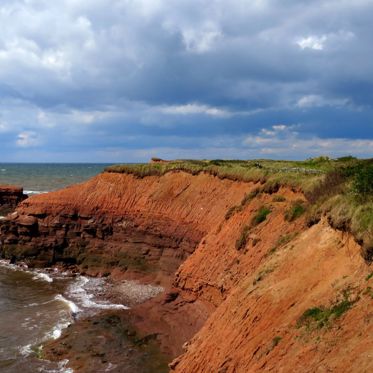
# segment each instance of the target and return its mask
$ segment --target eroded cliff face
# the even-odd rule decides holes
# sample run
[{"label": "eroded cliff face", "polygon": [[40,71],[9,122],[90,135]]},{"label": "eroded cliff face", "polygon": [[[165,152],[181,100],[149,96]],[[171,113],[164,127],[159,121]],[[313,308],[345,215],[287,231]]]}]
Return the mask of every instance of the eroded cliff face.
[{"label": "eroded cliff face", "polygon": [[230,204],[239,202],[250,186],[237,184],[230,181],[222,181],[206,175],[193,176],[183,173],[168,174],[161,178],[153,177],[139,179],[129,175],[104,173],[85,183],[55,192],[33,197],[18,206],[17,211],[9,216],[1,228],[3,244],[2,248],[4,256],[14,255],[32,265],[49,265],[56,262],[78,264],[81,269],[93,274],[116,271],[120,272],[157,273],[168,279],[209,231],[220,222]]},{"label": "eroded cliff face", "polygon": [[19,203],[27,198],[27,197],[28,196],[23,193],[23,188],[15,186],[4,185],[0,185],[0,215],[6,214],[7,213],[11,210],[15,208]]},{"label": "eroded cliff face", "polygon": [[[180,355],[170,365],[171,371],[188,373],[205,372],[287,372],[296,371],[319,372],[372,371],[373,363],[370,354],[373,347],[372,319],[373,277],[359,254],[360,248],[350,235],[333,230],[324,220],[308,228],[302,216],[296,219],[285,219],[286,213],[296,201],[305,200],[301,193],[285,188],[263,189],[261,185],[224,180],[205,174],[194,176],[181,172],[173,172],[160,177],[137,178],[126,174],[104,173],[85,183],[56,192],[33,197],[23,202],[1,227],[2,252],[4,256],[16,255],[34,265],[48,265],[55,262],[75,263],[85,272],[98,275],[108,273],[114,278],[137,276],[162,283],[167,289],[166,294],[133,308],[133,321],[141,331],[158,334],[162,348],[172,356]],[[264,218],[257,218],[265,210]]]},{"label": "eroded cliff face", "polygon": [[254,270],[242,277],[226,298],[211,315],[200,331],[185,347],[186,352],[172,363],[173,372],[292,372],[296,371],[309,372],[368,372],[372,370],[373,364],[371,357],[373,345],[373,333],[372,295],[370,273],[360,256],[360,248],[351,237],[331,229],[324,221],[301,233],[289,243],[280,248],[270,255],[257,267],[253,268],[254,258],[248,259]]}]

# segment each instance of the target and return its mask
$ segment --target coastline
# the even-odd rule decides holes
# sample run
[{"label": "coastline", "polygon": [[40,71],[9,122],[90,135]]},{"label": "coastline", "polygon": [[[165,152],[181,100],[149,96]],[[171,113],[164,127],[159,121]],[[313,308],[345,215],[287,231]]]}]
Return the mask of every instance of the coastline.
[{"label": "coastline", "polygon": [[[371,366],[371,361],[364,358],[373,340],[369,318],[371,305],[372,273],[364,251],[369,254],[369,231],[363,231],[361,237],[352,234],[359,231],[359,226],[347,227],[337,220],[339,216],[315,211],[302,189],[283,183],[242,180],[201,171],[165,170],[159,174],[151,174],[152,169],[135,166],[138,174],[126,173],[126,168],[100,174],[84,183],[46,194],[34,196],[18,205],[16,211],[1,224],[2,255],[8,258],[23,259],[32,267],[46,267],[53,263],[76,269],[83,277],[91,276],[112,281],[111,288],[102,294],[113,302],[117,299],[132,305],[129,310],[101,311],[100,316],[90,315],[67,328],[58,340],[45,347],[45,356],[57,360],[70,360],[69,365],[78,372],[91,372],[95,364],[102,372],[107,369],[122,372],[132,354],[132,368],[138,364],[145,349],[156,348],[158,357],[151,355],[154,364],[162,352],[171,372],[234,371],[240,372],[271,370],[299,370],[307,358],[311,371],[317,371],[320,359],[337,371],[348,363],[338,357],[347,355],[340,352],[347,347],[353,355],[353,366]],[[318,309],[327,318],[319,328],[311,328],[317,320],[304,320],[310,309]],[[350,189],[329,199],[351,203],[356,210],[355,201],[343,199]],[[315,182],[313,174],[300,174],[303,183]],[[164,288],[164,292],[144,287],[133,281]],[[121,292],[136,288],[132,297],[123,297]],[[330,342],[335,344],[339,351],[329,351]],[[345,186],[350,188],[352,176],[348,176]],[[303,338],[309,331],[315,338]],[[122,346],[130,352],[124,356]]]},{"label": "coastline", "polygon": [[[167,371],[167,363],[169,359],[159,351],[155,336],[141,336],[131,323],[130,305],[137,305],[144,302],[161,293],[164,289],[158,286],[144,285],[136,281],[109,281],[108,279],[82,276],[73,268],[68,269],[57,266],[52,268],[36,269],[29,269],[25,263],[10,264],[9,261],[1,260],[0,265],[12,270],[31,274],[33,279],[53,283],[54,280],[63,278],[72,282],[67,286],[65,294],[57,294],[53,300],[65,303],[70,311],[70,320],[59,320],[51,332],[35,345],[27,345],[22,348],[24,356],[32,356],[37,357],[46,363],[55,362],[62,373],[83,372],[92,372],[94,366],[96,372],[113,371],[122,371],[122,369],[134,369],[138,372],[148,372],[150,368],[155,372],[163,373]],[[98,335],[107,342],[97,345],[92,337]],[[132,352],[126,354],[125,348]],[[116,343],[110,342],[114,338]],[[88,289],[86,284],[91,283]]]}]

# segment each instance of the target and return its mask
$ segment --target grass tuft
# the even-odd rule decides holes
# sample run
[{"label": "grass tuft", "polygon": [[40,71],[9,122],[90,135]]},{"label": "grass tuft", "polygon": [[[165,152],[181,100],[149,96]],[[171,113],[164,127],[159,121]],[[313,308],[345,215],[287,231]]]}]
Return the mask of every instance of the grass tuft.
[{"label": "grass tuft", "polygon": [[255,216],[252,219],[251,224],[252,226],[256,226],[265,221],[269,213],[270,215],[271,211],[268,207],[262,206],[257,212]]},{"label": "grass tuft", "polygon": [[320,306],[307,309],[297,321],[297,327],[305,326],[309,329],[315,326],[319,328],[329,325],[330,321],[334,320],[339,318],[351,308],[353,304],[357,302],[358,298],[351,300],[349,298],[349,291],[345,290],[343,293],[343,299],[340,300],[331,305],[331,307]]},{"label": "grass tuft", "polygon": [[289,222],[291,222],[299,218],[306,210],[305,206],[303,201],[299,200],[300,201],[295,201],[291,206],[285,213],[285,220]]},{"label": "grass tuft", "polygon": [[235,246],[237,250],[241,250],[242,249],[246,246],[248,238],[250,232],[250,228],[248,226],[244,226],[241,232],[240,236],[236,242]]}]

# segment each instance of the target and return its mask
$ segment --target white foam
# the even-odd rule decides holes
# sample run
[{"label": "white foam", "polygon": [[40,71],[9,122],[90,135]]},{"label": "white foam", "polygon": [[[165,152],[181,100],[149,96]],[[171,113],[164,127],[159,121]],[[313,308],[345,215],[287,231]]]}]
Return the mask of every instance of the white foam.
[{"label": "white foam", "polygon": [[69,300],[68,300],[63,296],[61,294],[57,294],[54,299],[65,303],[69,306],[70,311],[74,314],[75,314],[81,311],[80,310],[78,306],[73,302]]},{"label": "white foam", "polygon": [[48,193],[48,191],[38,191],[28,190],[24,190],[24,194],[31,196],[32,195],[36,195]]},{"label": "white foam", "polygon": [[20,268],[16,265],[14,264],[10,264],[9,260],[0,260],[0,266],[13,270],[18,270],[22,271],[22,268]]},{"label": "white foam", "polygon": [[74,371],[70,368],[66,368],[67,363],[68,365],[69,360],[66,359],[61,361],[57,363],[57,369],[47,369],[44,367],[39,368],[38,371],[38,372],[43,373],[74,373]]},{"label": "white foam", "polygon": [[67,323],[58,323],[53,329],[51,334],[53,339],[57,339],[61,336],[62,332],[62,330],[67,328],[70,324],[70,323],[65,322]]},{"label": "white foam", "polygon": [[26,357],[30,355],[31,354],[32,354],[31,344],[26,344],[28,345],[22,346],[19,348],[19,352],[20,352],[22,356]]},{"label": "white foam", "polygon": [[53,280],[48,274],[40,272],[37,272],[33,277],[34,280],[42,280],[50,283],[54,281]]},{"label": "white foam", "polygon": [[100,279],[89,279],[85,276],[81,276],[69,287],[68,292],[69,296],[75,300],[80,306],[87,309],[122,310],[129,309],[122,304],[113,304],[107,301],[94,300],[94,292],[101,289],[103,285],[104,280]]}]

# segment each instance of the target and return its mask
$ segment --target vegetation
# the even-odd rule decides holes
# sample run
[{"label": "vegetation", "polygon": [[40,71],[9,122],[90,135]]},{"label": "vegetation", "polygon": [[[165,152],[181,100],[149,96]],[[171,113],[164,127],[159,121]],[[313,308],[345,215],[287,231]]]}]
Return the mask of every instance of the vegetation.
[{"label": "vegetation", "polygon": [[225,219],[228,220],[235,214],[239,212],[243,211],[244,207],[259,194],[261,193],[261,189],[257,188],[245,195],[239,205],[233,206],[230,208],[228,210],[225,216]]},{"label": "vegetation", "polygon": [[137,177],[141,178],[149,176],[159,176],[169,172],[183,171],[195,175],[202,173],[207,173],[222,179],[227,179],[237,181],[265,183],[266,188],[270,188],[275,186],[286,185],[307,190],[317,181],[321,179],[323,174],[331,168],[329,161],[315,159],[304,161],[288,161],[254,160],[247,161],[237,160],[178,160],[166,162],[139,164],[130,164],[114,165],[106,168],[105,172],[111,172],[132,174]]},{"label": "vegetation", "polygon": [[271,211],[268,207],[262,206],[257,212],[254,216],[251,222],[251,225],[254,226],[258,225],[264,221],[266,220],[267,216]]},{"label": "vegetation", "polygon": [[[206,173],[222,179],[227,179],[237,181],[261,183],[260,191],[264,193],[276,193],[280,186],[287,186],[295,190],[302,191],[306,196],[308,204],[301,204],[295,205],[287,213],[287,218],[290,222],[306,212],[307,220],[309,225],[319,221],[322,216],[326,216],[330,224],[335,228],[351,232],[363,247],[362,255],[366,261],[373,261],[373,159],[360,160],[350,156],[333,159],[322,157],[313,158],[303,161],[246,160],[183,160],[155,162],[147,164],[132,164],[116,165],[106,168],[106,172],[128,173],[140,178],[156,175],[160,176],[166,173],[183,171],[195,175]],[[247,201],[242,201],[240,205],[231,207],[227,212],[226,219],[231,218],[235,213],[240,212],[250,199],[248,194]],[[281,197],[275,196],[274,202],[282,201]]]},{"label": "vegetation", "polygon": [[340,318],[343,314],[349,310],[358,299],[351,300],[349,295],[349,291],[348,289],[343,292],[343,298],[333,304],[329,307],[322,306],[318,307],[314,307],[306,310],[303,314],[298,320],[297,325],[299,327],[306,326],[308,329],[314,327],[321,328],[328,325],[330,321]]},{"label": "vegetation", "polygon": [[369,281],[373,276],[373,272],[372,272],[366,276],[366,281]]},{"label": "vegetation", "polygon": [[255,285],[259,282],[263,280],[266,276],[274,271],[274,269],[272,268],[266,268],[258,273],[258,274],[255,278],[253,282],[253,285]]},{"label": "vegetation", "polygon": [[300,201],[295,201],[291,206],[285,213],[285,220],[289,222],[291,222],[295,220],[301,216],[306,210],[304,203],[302,200],[298,200]]},{"label": "vegetation", "polygon": [[273,197],[273,202],[282,202],[286,201],[286,198],[285,197],[280,195],[277,195]]},{"label": "vegetation", "polygon": [[293,232],[295,233],[291,233],[280,236],[275,245],[271,248],[267,254],[267,256],[268,256],[276,252],[279,248],[284,246],[293,240],[298,234],[298,232]]},{"label": "vegetation", "polygon": [[282,337],[281,336],[277,336],[273,338],[272,343],[272,348],[276,347],[282,339]]},{"label": "vegetation", "polygon": [[310,210],[308,216],[309,225],[316,222],[324,215],[327,216],[329,222],[334,228],[346,231],[351,232],[362,246],[362,255],[365,260],[369,262],[373,261],[373,159],[363,160],[358,160],[353,158],[346,161],[338,161],[333,169],[326,174],[321,182],[313,189],[307,192],[306,196],[310,204]]},{"label": "vegetation", "polygon": [[236,241],[236,245],[235,245],[237,250],[240,250],[246,246],[247,240],[250,232],[250,228],[248,226],[244,226],[241,232],[239,239]]}]

